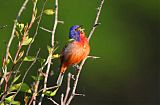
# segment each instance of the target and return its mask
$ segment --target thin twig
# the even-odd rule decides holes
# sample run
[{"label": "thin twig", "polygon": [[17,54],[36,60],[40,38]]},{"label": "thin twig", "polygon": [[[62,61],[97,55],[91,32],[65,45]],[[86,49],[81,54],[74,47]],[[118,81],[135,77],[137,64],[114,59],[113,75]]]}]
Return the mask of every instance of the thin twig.
[{"label": "thin twig", "polygon": [[71,80],[70,82],[71,78],[71,75],[72,77],[71,73],[68,73],[68,77],[67,88],[65,96],[63,103],[66,103],[70,90],[70,86]]},{"label": "thin twig", "polygon": [[44,93],[46,90],[47,86],[48,76],[50,68],[51,62],[52,54],[49,54],[49,55],[48,59],[49,57],[47,68],[45,75],[44,84],[43,91],[40,98],[38,105],[41,105],[44,97]]},{"label": "thin twig", "polygon": [[[75,92],[77,87],[78,82],[81,71],[85,62],[87,58],[87,56],[81,63],[79,67],[78,73],[77,73],[75,82],[74,83],[73,89],[71,94],[66,104],[67,105],[69,105],[71,101],[74,97],[76,94]],[[100,7],[99,5],[98,10],[94,24],[94,26],[93,26],[88,38],[88,42],[89,41],[95,30],[97,25],[95,24],[98,24],[99,17],[102,9],[103,3],[104,5],[104,0],[101,0]]]},{"label": "thin twig", "polygon": [[38,93],[39,82],[40,84],[41,73],[44,68],[47,64],[48,62],[48,57],[46,61],[42,66],[42,67],[38,69],[39,74],[38,77],[37,82],[36,80],[34,92],[31,99],[29,103],[32,103],[33,100],[33,105],[36,105],[36,97],[39,92]]},{"label": "thin twig", "polygon": [[[58,86],[52,86],[54,87],[49,87],[45,89],[48,90],[58,88]],[[40,89],[38,93],[42,92],[44,89],[41,89],[41,91]]]},{"label": "thin twig", "polygon": [[79,68],[78,72],[76,76],[76,80],[75,80],[72,92],[66,104],[67,105],[69,105],[71,101],[74,97],[76,93],[75,93],[77,86],[80,74],[80,73],[85,62],[87,58],[85,58],[80,65]]},{"label": "thin twig", "polygon": [[[40,23],[42,18],[44,9],[47,2],[47,0],[45,0],[45,1],[42,8],[39,18],[39,19],[37,23],[36,31],[34,35],[32,40],[34,40],[36,38],[39,28]],[[34,92],[32,96],[33,102],[33,105],[36,105],[36,99],[38,88],[39,87],[40,77],[41,73],[39,73],[38,80],[36,81],[35,88]],[[30,50],[30,46],[31,48],[32,43],[30,43],[27,50],[26,54],[27,56]],[[32,100],[31,100],[29,104],[31,104],[32,102]],[[43,69],[42,67],[41,72]]]},{"label": "thin twig", "polygon": [[52,32],[52,38],[51,43],[53,49],[54,47],[54,40],[55,32],[57,27],[58,21],[58,0],[55,0],[55,17],[54,24]]},{"label": "thin twig", "polygon": [[47,32],[52,33],[52,31],[50,31],[50,30],[43,27],[41,27],[39,28]]},{"label": "thin twig", "polygon": [[14,23],[11,35],[10,39],[7,45],[6,54],[5,60],[8,60],[8,57],[11,44],[14,37],[14,36],[16,29],[16,24],[17,24],[20,17],[22,13],[26,7],[27,4],[29,0],[25,0],[22,6],[19,11],[17,16],[14,22]]},{"label": "thin twig", "polygon": [[87,56],[87,58],[97,59],[101,57],[93,56]]},{"label": "thin twig", "polygon": [[104,2],[104,0],[101,0],[100,6],[96,9],[98,10],[94,24],[94,26],[93,26],[91,31],[90,32],[88,39],[88,41],[89,41],[93,34],[98,24],[99,26],[100,22],[99,24],[98,22],[100,15]]},{"label": "thin twig", "polygon": [[[32,39],[33,40],[35,40],[36,37],[38,32],[40,23],[42,19],[43,13],[47,0],[45,0],[45,1],[42,8],[39,18],[39,21],[38,19],[36,30],[34,35]],[[30,43],[27,50],[26,54],[27,56],[30,50],[30,46],[31,48],[32,43]]]},{"label": "thin twig", "polygon": [[60,105],[50,97],[48,99],[53,102],[54,105]]},{"label": "thin twig", "polygon": [[61,105],[65,105],[64,101],[63,103],[64,98],[64,94],[61,94]]}]

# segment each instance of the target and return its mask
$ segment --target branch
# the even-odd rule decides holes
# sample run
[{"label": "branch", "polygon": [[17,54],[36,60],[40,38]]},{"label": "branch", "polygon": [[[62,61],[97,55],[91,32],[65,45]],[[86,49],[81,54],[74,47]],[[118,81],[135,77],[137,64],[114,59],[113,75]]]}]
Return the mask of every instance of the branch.
[{"label": "branch", "polygon": [[90,32],[88,39],[88,41],[89,41],[93,34],[96,28],[100,23],[98,23],[98,22],[100,15],[104,2],[104,0],[101,0],[101,2],[98,8],[96,9],[98,10],[94,24],[91,31]]},{"label": "branch", "polygon": [[[28,73],[32,67],[36,62],[40,51],[40,49],[39,49],[35,57],[35,59],[29,67],[25,73],[22,79],[21,84],[22,82],[23,83]],[[21,85],[14,96],[11,102],[12,102],[15,97],[19,92],[22,86],[22,84]],[[11,103],[9,104],[11,105]]]},{"label": "branch", "polygon": [[[6,52],[5,62],[6,61],[8,61],[9,52],[11,44],[15,35],[14,36],[16,29],[16,24],[17,24],[20,17],[22,13],[26,7],[26,5],[27,5],[29,0],[25,0],[17,15],[16,19],[15,19],[12,31],[11,36],[7,45]],[[0,85],[1,86],[4,80],[4,76],[6,75],[7,71],[7,67],[5,67],[4,74],[1,80]],[[3,69],[3,68],[2,67],[2,69]]]},{"label": "branch", "polygon": [[55,12],[55,17],[54,24],[52,32],[52,41],[51,39],[52,50],[49,54],[48,59],[49,57],[48,62],[47,68],[44,81],[43,92],[40,98],[38,105],[41,105],[44,97],[44,92],[45,92],[47,88],[47,84],[49,72],[52,58],[52,56],[54,49],[54,40],[55,32],[57,27],[58,21],[58,0],[55,0],[55,7],[56,5]]},{"label": "branch", "polygon": [[[45,1],[42,8],[39,18],[39,21],[38,19],[36,30],[32,40],[34,41],[35,37],[36,38],[39,28],[40,23],[43,15],[44,10],[47,0],[45,0]],[[30,50],[30,46],[31,48],[32,43],[30,43],[27,50],[26,54],[27,56]]]},{"label": "branch", "polygon": [[[25,32],[24,33],[23,37],[25,37],[28,33],[32,26],[35,21],[36,14],[37,12],[36,11],[37,1],[39,0],[35,0],[34,2],[33,0],[33,5],[32,16],[29,26]],[[14,67],[17,63],[17,58],[20,50],[22,46],[22,44],[24,40],[22,37],[22,40],[20,44],[16,53],[15,59],[14,60],[14,64],[12,68],[14,68]],[[34,39],[37,34],[38,29],[40,21],[41,21],[42,13],[41,13],[40,17],[41,16],[38,22],[37,29],[34,35],[33,41]],[[13,78],[14,81],[14,77],[15,78],[16,78],[16,76],[20,68],[23,63],[23,59],[19,66],[15,73],[15,74]],[[28,52],[30,48],[31,44],[31,42],[27,49],[26,56],[28,55]],[[12,81],[9,88],[8,89],[12,86],[14,84],[12,83],[14,82]],[[42,11],[44,8],[43,6]],[[9,70],[11,71],[14,69]],[[16,93],[15,96],[17,95]],[[10,90],[6,90],[8,91]],[[18,23],[18,20],[17,21]],[[17,92],[18,94],[18,91]]]},{"label": "branch", "polygon": [[51,98],[47,98],[51,101],[53,101],[51,102],[55,105],[60,105],[50,97]]},{"label": "branch", "polygon": [[72,75],[71,73],[68,73],[68,77],[67,88],[65,97],[63,103],[65,104],[67,100],[70,90],[70,83],[72,82],[70,82]]},{"label": "branch", "polygon": [[[23,83],[29,71],[36,62],[38,55],[40,51],[40,49],[39,49],[36,55],[35,59],[25,73],[23,78],[21,82],[21,83]],[[11,102],[14,100],[15,96],[17,95],[20,90],[22,86],[23,85],[21,84],[19,88],[15,94],[14,93],[14,97],[13,97]],[[9,93],[7,92],[5,96],[3,96],[0,102],[0,105],[2,103],[5,98]],[[10,105],[12,104],[10,102]]]},{"label": "branch", "polygon": [[58,21],[58,0],[55,0],[55,17],[54,24],[52,32],[52,38],[51,43],[53,49],[54,47],[54,40],[55,32],[57,27]]},{"label": "branch", "polygon": [[[76,76],[76,80],[75,80],[72,92],[66,104],[67,105],[69,105],[71,101],[74,97],[76,94],[75,92],[77,87],[78,82],[81,71],[85,62],[88,57],[86,57],[81,63],[79,67],[78,74]],[[88,39],[88,41],[89,41],[95,30],[97,25],[98,25],[98,23],[99,17],[102,9],[103,3],[104,5],[104,0],[101,0],[100,7],[99,5],[98,10],[94,24],[94,26],[93,26],[91,31],[90,32]]]},{"label": "branch", "polygon": [[43,27],[41,27],[39,28],[47,32],[52,33],[52,31],[50,31],[50,30]]},{"label": "branch", "polygon": [[25,0],[22,6],[19,11],[17,16],[14,22],[14,23],[11,35],[10,39],[7,45],[6,54],[6,58],[4,59],[8,60],[8,57],[11,44],[14,37],[14,36],[16,29],[16,25],[22,13],[26,7],[27,4],[29,0]]}]

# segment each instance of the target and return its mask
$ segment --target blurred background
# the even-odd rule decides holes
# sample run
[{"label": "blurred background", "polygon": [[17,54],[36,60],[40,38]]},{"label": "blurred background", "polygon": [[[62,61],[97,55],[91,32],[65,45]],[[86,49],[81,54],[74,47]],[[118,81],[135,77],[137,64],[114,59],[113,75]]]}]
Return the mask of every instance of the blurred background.
[{"label": "blurred background", "polygon": [[[101,25],[99,25],[92,37],[90,42],[91,50],[90,55],[94,55],[102,58],[96,60],[88,59],[83,68],[78,85],[77,92],[79,93],[83,93],[87,96],[83,97],[78,96],[74,98],[71,105],[159,105],[160,103],[160,56],[160,36],[160,0],[105,0],[105,3],[101,13],[100,20]],[[57,29],[55,39],[58,43],[57,44],[59,47],[56,53],[60,53],[61,50],[66,43],[68,39],[68,34],[70,26],[77,24],[83,25],[85,29],[87,35],[88,35],[92,27],[100,0],[59,0],[59,20],[64,21],[64,24],[59,24]],[[0,59],[4,55],[6,50],[5,43],[9,40],[13,26],[13,22],[24,0],[0,0],[0,26],[7,25],[7,27],[0,30]],[[39,29],[38,34],[29,54],[30,55],[35,55],[38,49],[41,48],[40,56],[43,58],[46,58],[48,54],[47,47],[51,42],[51,34]],[[24,23],[25,24],[30,21],[32,9],[32,0],[30,1],[20,19],[20,23]],[[44,15],[42,18],[41,26],[51,30],[53,26],[53,16],[48,16]],[[49,86],[53,85],[53,81],[57,78],[59,65],[59,60],[54,60],[53,63],[52,68],[55,75],[49,77]],[[29,75],[36,75],[37,71],[37,66],[34,66],[29,73],[25,82],[29,83],[33,81]],[[11,47],[11,52],[14,54],[17,47],[17,43],[15,40]],[[48,0],[47,4],[45,8],[52,8],[54,0]],[[39,0],[38,6],[39,8],[38,14],[42,7],[44,0]],[[35,24],[30,32],[30,36],[34,35],[36,24]],[[26,68],[30,64],[24,64],[22,70],[22,74],[25,73]],[[69,72],[76,73],[73,68],[69,68]],[[50,101],[46,100],[44,104],[51,105]],[[54,99],[59,102],[59,97]],[[64,83],[66,82],[67,74],[65,78]],[[17,99],[21,99],[21,97],[17,97]],[[61,93],[56,93],[59,95]]]}]

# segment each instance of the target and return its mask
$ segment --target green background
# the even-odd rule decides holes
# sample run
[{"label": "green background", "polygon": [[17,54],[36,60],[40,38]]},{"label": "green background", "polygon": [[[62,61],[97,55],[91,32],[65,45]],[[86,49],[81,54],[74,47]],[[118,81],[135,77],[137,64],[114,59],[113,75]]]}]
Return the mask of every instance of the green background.
[{"label": "green background", "polygon": [[[159,61],[160,45],[159,41],[160,37],[157,35],[160,35],[160,0],[105,0],[105,3],[101,13],[100,20],[101,25],[99,25],[92,37],[90,42],[91,50],[90,55],[94,55],[102,58],[96,60],[88,59],[83,68],[78,85],[77,92],[79,93],[83,93],[87,96],[83,97],[77,96],[72,102],[73,105],[160,105],[160,82]],[[99,0],[59,0],[59,20],[64,21],[64,24],[59,24],[56,32],[55,39],[58,43],[59,49],[55,52],[59,54],[61,50],[65,44],[68,39],[68,34],[70,26],[77,24],[83,25],[88,36],[94,21],[97,10],[96,9],[100,3]],[[0,30],[0,55],[1,59],[5,52],[5,44],[9,39],[13,26],[13,22],[24,0],[0,0],[0,26],[7,25],[7,27]],[[47,45],[50,45],[51,41],[51,34],[39,29],[38,34],[29,54],[34,56],[38,49],[41,48],[40,56],[43,58],[47,57]],[[31,0],[30,1],[20,19],[20,22],[25,23],[25,24],[30,21],[30,19],[32,8],[32,4]],[[51,30],[53,25],[53,17],[44,15],[42,18],[41,26]],[[53,61],[52,69],[56,75],[49,77],[49,86],[53,85],[56,78],[57,78],[59,65],[59,60]],[[24,80],[28,83],[33,81],[29,75],[35,75],[38,66],[36,66],[29,72],[28,79]],[[11,53],[14,54],[17,47],[17,43],[15,40],[11,47]],[[53,0],[48,0],[46,8],[53,8]],[[22,70],[22,74],[25,73],[26,68],[30,64],[24,64]],[[39,0],[38,6],[41,10],[44,0]],[[29,35],[33,36],[35,29],[36,25],[35,23]],[[69,68],[68,72],[77,73],[71,68]],[[51,104],[50,101],[46,100],[45,103]],[[58,101],[61,99],[56,97],[55,100]],[[64,83],[67,81],[65,81],[67,77],[65,76]],[[21,99],[18,96],[17,99]],[[60,92],[57,94],[60,95]]]}]

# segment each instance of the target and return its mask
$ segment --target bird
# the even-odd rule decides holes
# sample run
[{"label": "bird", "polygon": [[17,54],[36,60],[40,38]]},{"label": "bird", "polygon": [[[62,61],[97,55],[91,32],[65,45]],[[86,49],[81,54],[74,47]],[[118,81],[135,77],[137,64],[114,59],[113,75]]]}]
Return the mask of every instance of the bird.
[{"label": "bird", "polygon": [[65,72],[69,66],[73,65],[77,65],[79,63],[85,58],[89,55],[90,51],[90,46],[88,40],[88,39],[85,35],[84,28],[83,30],[82,26],[78,25],[73,25],[75,26],[71,26],[69,32],[69,39],[71,41],[67,44],[66,44],[61,53],[60,60],[61,60],[60,69],[60,73],[57,80],[57,84],[59,87],[62,83],[63,77]]}]

